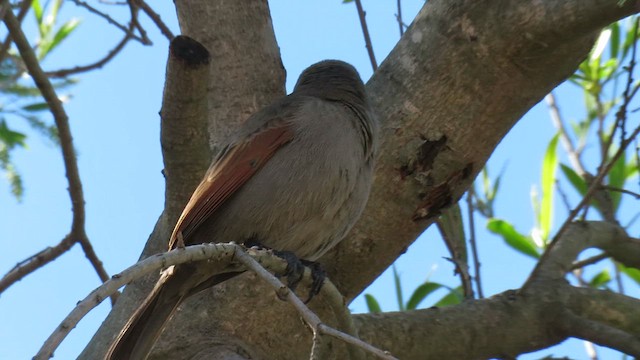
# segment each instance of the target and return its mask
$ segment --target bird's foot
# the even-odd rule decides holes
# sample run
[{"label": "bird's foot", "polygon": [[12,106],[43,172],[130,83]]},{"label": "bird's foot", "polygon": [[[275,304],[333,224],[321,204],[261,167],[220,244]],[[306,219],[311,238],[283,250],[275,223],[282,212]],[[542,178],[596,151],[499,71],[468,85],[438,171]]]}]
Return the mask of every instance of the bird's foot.
[{"label": "bird's foot", "polygon": [[305,267],[307,267],[311,270],[312,282],[307,299],[304,302],[305,304],[311,301],[313,297],[319,293],[326,278],[326,273],[319,263],[306,260],[299,259],[296,255],[291,252],[285,251],[274,251],[275,255],[284,259],[287,263],[287,267],[284,274],[281,276],[286,276],[288,287],[295,292],[297,286],[302,279],[304,274]]}]

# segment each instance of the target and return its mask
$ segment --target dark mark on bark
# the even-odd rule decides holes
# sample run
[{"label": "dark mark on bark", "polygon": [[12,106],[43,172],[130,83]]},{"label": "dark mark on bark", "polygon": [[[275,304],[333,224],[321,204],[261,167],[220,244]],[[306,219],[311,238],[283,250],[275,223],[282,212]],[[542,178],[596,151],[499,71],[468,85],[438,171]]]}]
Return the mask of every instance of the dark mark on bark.
[{"label": "dark mark on bark", "polygon": [[427,171],[432,169],[434,160],[441,150],[446,144],[447,140],[447,137],[443,135],[439,139],[435,140],[428,140],[423,136],[421,136],[423,142],[419,148],[416,161],[416,169],[419,171]]},{"label": "dark mark on bark", "polygon": [[432,218],[439,215],[441,210],[449,206],[459,199],[453,197],[452,190],[457,187],[458,183],[469,177],[472,171],[472,163],[468,163],[465,167],[450,175],[448,179],[428,189],[428,191],[420,193],[421,200],[419,205],[412,216],[412,220],[415,221]]},{"label": "dark mark on bark", "polygon": [[428,140],[424,135],[420,135],[421,143],[418,147],[415,157],[407,163],[400,166],[399,170],[401,179],[404,180],[405,178],[418,172],[423,172],[424,173],[428,172],[433,168],[433,164],[437,156],[446,145],[447,141],[447,137],[443,135],[438,140]]}]

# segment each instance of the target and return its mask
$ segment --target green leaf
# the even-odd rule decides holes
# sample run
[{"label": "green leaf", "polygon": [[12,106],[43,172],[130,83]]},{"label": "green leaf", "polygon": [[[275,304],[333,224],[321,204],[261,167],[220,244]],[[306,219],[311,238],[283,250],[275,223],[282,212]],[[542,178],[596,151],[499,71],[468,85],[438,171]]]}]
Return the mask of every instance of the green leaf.
[{"label": "green leaf", "polygon": [[603,63],[600,68],[598,74],[599,78],[605,82],[611,79],[611,78],[614,73],[618,68],[618,61],[616,58],[612,58]]},{"label": "green leaf", "polygon": [[606,28],[601,31],[600,35],[597,40],[591,53],[589,59],[593,62],[598,62],[608,43],[612,32],[610,28]]},{"label": "green leaf", "polygon": [[31,6],[34,11],[34,14],[36,18],[37,23],[40,24],[42,23],[43,11],[43,9],[41,5],[39,0],[32,0],[32,2]]},{"label": "green leaf", "polygon": [[595,275],[594,276],[590,281],[589,283],[590,287],[595,288],[602,287],[609,283],[611,281],[611,277],[608,271],[609,270],[604,269],[599,273]]},{"label": "green leaf", "polygon": [[369,294],[365,294],[365,299],[368,309],[370,313],[378,313],[382,312],[381,308],[378,302],[373,296]]},{"label": "green leaf", "polygon": [[585,180],[572,169],[568,166],[564,164],[560,164],[560,168],[566,177],[578,193],[583,196],[587,193],[588,187]]},{"label": "green leaf", "polygon": [[[623,188],[626,181],[626,157],[624,152],[621,157],[614,163],[608,175],[609,186],[619,189]],[[620,191],[610,190],[609,193],[612,200],[614,209],[614,213],[618,210],[622,195]]]},{"label": "green leaf", "polygon": [[536,259],[540,257],[537,247],[531,238],[521,234],[515,230],[513,226],[506,221],[494,218],[487,221],[487,229],[492,232],[501,236],[506,243],[514,249],[524,254],[532,257]]},{"label": "green leaf", "polygon": [[4,143],[9,150],[15,146],[26,147],[25,138],[26,140],[26,135],[22,133],[14,131],[9,129],[5,121],[0,121],[0,142]]},{"label": "green leaf", "polygon": [[60,8],[62,4],[62,0],[54,0],[53,4],[50,11],[49,16],[48,16],[50,20],[49,20],[51,24],[54,24],[56,22],[58,13]]},{"label": "green leaf", "polygon": [[633,44],[634,38],[638,39],[636,38],[638,37],[634,35],[638,33],[638,22],[636,21],[636,17],[632,17],[631,20],[632,24],[627,31],[625,37],[625,39],[622,46],[622,56],[619,58],[624,59],[628,53],[628,52]]},{"label": "green leaf", "polygon": [[37,112],[47,110],[50,108],[46,102],[41,102],[39,103],[35,103],[28,105],[22,107],[21,109],[25,111],[32,112]]},{"label": "green leaf", "polygon": [[442,284],[431,282],[425,282],[418,287],[414,291],[406,305],[406,310],[415,310],[418,306],[428,295],[437,290],[444,287]]},{"label": "green leaf", "polygon": [[629,180],[630,179],[634,176],[636,176],[639,172],[640,171],[638,162],[638,158],[637,154],[634,154],[633,158],[628,162],[625,168],[625,179]]},{"label": "green leaf", "polygon": [[394,263],[392,270],[393,268],[394,283],[396,294],[398,305],[400,311],[404,311],[404,303],[402,291],[400,278]]},{"label": "green leaf", "polygon": [[77,19],[71,19],[62,26],[56,33],[52,38],[48,36],[41,41],[38,47],[39,52],[38,55],[39,60],[43,59],[67,37],[74,31],[81,22]]},{"label": "green leaf", "polygon": [[538,216],[542,239],[546,243],[548,239],[552,223],[553,215],[553,210],[554,188],[556,180],[556,172],[558,165],[557,151],[556,150],[559,137],[558,133],[551,139],[544,156],[542,170],[542,189],[540,211]]},{"label": "green leaf", "polygon": [[51,44],[50,51],[52,50],[57,46],[75,30],[81,22],[79,19],[74,18],[68,21],[61,26],[54,36]]},{"label": "green leaf", "polygon": [[619,264],[617,264],[622,273],[626,275],[634,281],[639,285],[640,285],[640,269],[638,269],[630,267],[625,267],[624,265],[617,263]]},{"label": "green leaf", "polygon": [[468,265],[468,257],[463,223],[461,210],[459,204],[455,202],[455,204],[443,210],[438,222],[438,228],[440,231],[452,256],[455,260]]},{"label": "green leaf", "polygon": [[458,287],[454,289],[453,289],[433,306],[437,307],[441,307],[453,305],[456,305],[462,302],[463,298],[462,289],[462,287]]},{"label": "green leaf", "polygon": [[611,30],[610,47],[610,58],[617,58],[619,50],[620,42],[620,26],[618,22],[615,22],[608,26]]},{"label": "green leaf", "polygon": [[8,181],[11,188],[11,192],[18,201],[21,201],[24,190],[22,180],[20,175],[12,164],[3,160],[0,163],[0,167],[5,171],[5,175]]}]

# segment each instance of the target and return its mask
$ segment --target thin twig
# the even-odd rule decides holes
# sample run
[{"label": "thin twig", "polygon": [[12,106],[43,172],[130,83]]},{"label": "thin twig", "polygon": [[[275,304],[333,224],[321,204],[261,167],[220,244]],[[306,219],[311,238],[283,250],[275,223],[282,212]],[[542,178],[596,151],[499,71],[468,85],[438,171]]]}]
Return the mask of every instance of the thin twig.
[{"label": "thin twig", "polygon": [[571,267],[571,270],[581,269],[589,265],[591,265],[599,262],[610,257],[607,253],[603,253],[580,261],[574,262]]},{"label": "thin twig", "polygon": [[[629,65],[625,68],[627,71],[627,80],[623,94],[623,101],[615,116],[615,121],[611,136],[607,140],[604,151],[608,152],[610,147],[613,142],[614,135],[617,128],[621,128],[621,143],[625,139],[627,111],[628,106],[635,95],[640,84],[637,84],[631,91],[631,87],[633,83],[633,73],[636,63],[637,33],[636,30],[633,35],[632,50]],[[635,22],[634,29],[638,29],[640,18],[636,17]],[[605,152],[602,156],[606,156]]]},{"label": "thin twig", "polygon": [[113,25],[117,28],[121,30],[126,34],[130,36],[130,38],[136,40],[145,45],[149,45],[150,43],[148,39],[144,39],[136,35],[129,29],[115,20],[109,15],[93,7],[85,1],[79,0],[72,0],[77,6],[84,7],[90,12],[104,19],[109,23]]},{"label": "thin twig", "polygon": [[41,68],[36,56],[25,36],[17,19],[12,12],[7,12],[4,17],[4,21],[26,67],[46,102],[53,116],[58,133],[68,185],[68,189],[72,205],[72,211],[73,217],[69,236],[72,242],[80,242],[87,257],[90,261],[101,279],[106,280],[108,276],[92,247],[85,232],[85,201],[76,158],[68,117],[51,83]]},{"label": "thin twig", "polygon": [[572,166],[576,170],[579,175],[583,176],[587,173],[580,158],[580,153],[575,148],[567,132],[562,119],[560,111],[553,93],[550,93],[544,97],[548,106],[551,119],[554,126],[558,131],[560,135],[560,139],[568,155],[569,160]]},{"label": "thin twig", "polygon": [[162,20],[159,14],[154,11],[144,0],[135,0],[139,6],[156,25],[164,36],[170,41],[175,37],[171,30],[169,28]]},{"label": "thin twig", "polygon": [[88,71],[100,68],[111,60],[121,51],[131,38],[126,34],[121,41],[111,50],[108,53],[105,57],[91,64],[80,66],[76,66],[72,68],[58,70],[46,72],[45,75],[49,77],[55,78],[59,78],[68,76],[74,74]]},{"label": "thin twig", "polygon": [[564,205],[565,205],[567,212],[570,212],[572,208],[567,195],[562,188],[560,181],[557,178],[555,182],[556,183],[556,187],[559,193]]},{"label": "thin twig", "polygon": [[618,264],[614,262],[614,278],[615,278],[618,289],[618,293],[623,294],[625,294],[625,291],[620,270]]},{"label": "thin twig", "polygon": [[60,243],[53,247],[49,247],[26,259],[20,262],[5,275],[0,281],[0,294],[13,284],[21,280],[25,276],[50,262],[71,248],[76,242],[67,235]]},{"label": "thin twig", "polygon": [[474,219],[473,200],[472,202],[474,188],[472,185],[467,193],[467,204],[469,227],[469,238],[473,261],[475,274],[474,278],[476,285],[477,292],[480,299],[484,298],[481,280],[480,270],[481,264],[479,258],[477,245],[476,240],[475,223]]},{"label": "thin twig", "polygon": [[625,194],[630,195],[637,199],[640,199],[640,194],[632,191],[620,188],[615,187],[608,185],[603,185],[602,188],[608,190]]},{"label": "thin twig", "polygon": [[[10,34],[7,34],[0,50],[0,65],[6,57],[10,48],[11,43],[12,43]],[[31,6],[32,0],[24,0],[21,5],[20,9],[17,16],[18,21],[20,24],[28,12]],[[7,3],[7,8],[10,8],[9,3]],[[1,18],[4,18],[4,13],[3,13]],[[10,9],[6,11],[11,11]]]},{"label": "thin twig", "polygon": [[368,27],[366,21],[366,14],[363,9],[361,2],[361,0],[355,0],[356,5],[361,25],[365,41],[365,44],[370,60],[374,73],[377,69],[377,62],[374,54],[371,40],[369,34]]},{"label": "thin twig", "polygon": [[140,23],[138,17],[139,7],[136,1],[131,1],[129,2],[129,6],[131,17],[130,24],[132,27],[132,29],[137,29],[140,34],[141,34],[142,38],[146,40],[151,44],[151,42],[147,35],[146,31]]},{"label": "thin twig", "polygon": [[402,0],[397,0],[397,13],[396,17],[398,22],[400,34],[400,36],[402,36],[404,32],[404,26],[402,18],[401,1]]}]

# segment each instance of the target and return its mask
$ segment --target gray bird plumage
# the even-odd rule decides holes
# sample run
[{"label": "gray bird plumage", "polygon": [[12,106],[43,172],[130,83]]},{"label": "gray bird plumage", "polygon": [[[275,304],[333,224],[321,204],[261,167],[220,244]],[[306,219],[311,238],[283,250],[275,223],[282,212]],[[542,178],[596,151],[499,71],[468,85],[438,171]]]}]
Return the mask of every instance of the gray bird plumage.
[{"label": "gray bird plumage", "polygon": [[[292,252],[302,259],[316,260],[343,239],[359,217],[367,201],[373,177],[373,164],[377,147],[377,123],[359,75],[351,65],[335,60],[326,60],[310,66],[301,75],[293,92],[252,115],[230,139],[228,144],[214,161],[183,212],[170,241],[170,250],[182,239],[186,245],[215,241],[231,241],[242,242],[251,239],[273,249]],[[145,359],[165,324],[182,301],[190,295],[227,279],[236,273],[212,275],[205,262],[175,266],[165,270],[153,290],[129,321],[108,353],[107,360]]]}]

